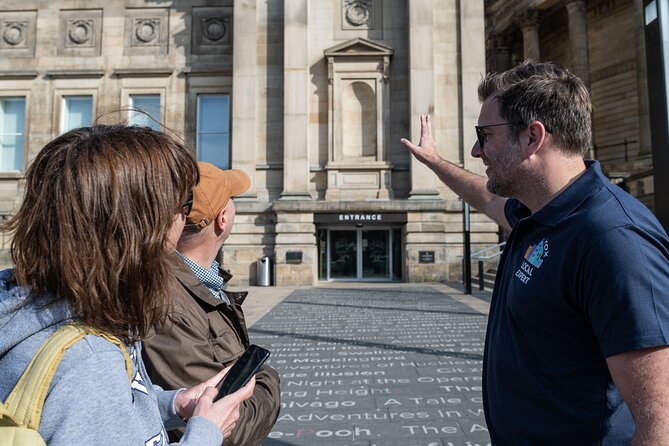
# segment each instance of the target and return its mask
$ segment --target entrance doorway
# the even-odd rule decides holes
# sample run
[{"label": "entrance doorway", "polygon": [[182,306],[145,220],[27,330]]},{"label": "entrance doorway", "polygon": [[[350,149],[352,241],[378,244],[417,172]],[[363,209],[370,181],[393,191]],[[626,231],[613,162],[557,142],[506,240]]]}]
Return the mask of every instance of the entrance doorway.
[{"label": "entrance doorway", "polygon": [[331,229],[327,228],[318,230],[319,268],[319,280],[366,281],[401,281],[402,268],[401,241],[401,228],[383,228],[365,229],[336,227]]}]

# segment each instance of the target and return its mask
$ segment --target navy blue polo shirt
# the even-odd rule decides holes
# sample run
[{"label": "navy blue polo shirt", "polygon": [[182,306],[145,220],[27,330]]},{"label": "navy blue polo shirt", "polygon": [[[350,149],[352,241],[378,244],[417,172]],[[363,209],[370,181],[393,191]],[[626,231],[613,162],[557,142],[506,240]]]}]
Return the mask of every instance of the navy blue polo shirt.
[{"label": "navy blue polo shirt", "polygon": [[489,316],[484,362],[484,406],[493,445],[629,445],[634,432],[634,425],[630,412],[613,384],[606,362],[607,357],[629,351],[669,344],[669,240],[659,222],[642,204],[604,177],[597,162],[587,162],[587,170],[563,192],[534,214],[514,198],[507,201],[505,211],[512,230],[500,263]]}]

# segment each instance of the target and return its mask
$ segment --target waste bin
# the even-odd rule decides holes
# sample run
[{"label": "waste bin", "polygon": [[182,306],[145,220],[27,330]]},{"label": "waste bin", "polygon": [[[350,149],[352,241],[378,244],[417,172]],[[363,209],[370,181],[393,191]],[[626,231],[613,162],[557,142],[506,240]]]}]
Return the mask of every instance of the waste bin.
[{"label": "waste bin", "polygon": [[257,286],[271,286],[272,279],[271,274],[272,270],[271,265],[272,261],[270,257],[266,256],[263,256],[258,259],[257,264]]}]

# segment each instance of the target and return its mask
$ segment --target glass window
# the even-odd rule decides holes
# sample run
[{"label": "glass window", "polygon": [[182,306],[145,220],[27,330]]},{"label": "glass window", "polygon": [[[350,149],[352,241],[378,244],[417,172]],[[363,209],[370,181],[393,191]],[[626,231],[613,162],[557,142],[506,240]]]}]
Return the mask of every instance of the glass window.
[{"label": "glass window", "polygon": [[134,109],[141,110],[143,113],[136,111],[130,111],[129,116],[129,124],[137,126],[148,127],[156,130],[160,130],[161,112],[160,95],[130,95],[130,106]]},{"label": "glass window", "polygon": [[62,121],[61,129],[63,133],[76,128],[92,126],[92,109],[93,101],[92,96],[63,96]]},{"label": "glass window", "polygon": [[212,163],[222,169],[226,169],[230,168],[229,134],[230,116],[230,112],[229,95],[222,95],[198,95],[197,100],[197,132],[196,143],[198,160]]},{"label": "glass window", "polygon": [[13,98],[0,98],[0,171],[19,171],[23,170],[24,157],[24,133],[25,111],[25,97],[15,97]]}]

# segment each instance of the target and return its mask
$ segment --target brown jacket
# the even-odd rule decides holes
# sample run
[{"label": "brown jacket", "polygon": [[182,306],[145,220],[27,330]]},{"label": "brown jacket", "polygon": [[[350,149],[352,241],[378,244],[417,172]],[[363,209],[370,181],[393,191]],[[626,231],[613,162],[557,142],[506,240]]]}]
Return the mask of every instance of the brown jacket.
[{"label": "brown jacket", "polygon": [[[189,388],[209,378],[239,358],[250,343],[241,304],[249,292],[226,292],[230,305],[216,298],[212,294],[184,262],[175,257],[175,274],[181,286],[174,290],[174,308],[165,324],[144,341],[144,360],[152,381],[166,389]],[[256,385],[253,395],[240,406],[240,417],[231,435],[224,439],[224,446],[257,446],[268,436],[279,414],[280,402],[279,375],[273,368],[265,365],[256,375]],[[220,276],[225,277],[230,275],[223,271]]]}]

